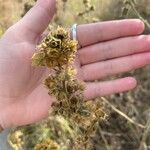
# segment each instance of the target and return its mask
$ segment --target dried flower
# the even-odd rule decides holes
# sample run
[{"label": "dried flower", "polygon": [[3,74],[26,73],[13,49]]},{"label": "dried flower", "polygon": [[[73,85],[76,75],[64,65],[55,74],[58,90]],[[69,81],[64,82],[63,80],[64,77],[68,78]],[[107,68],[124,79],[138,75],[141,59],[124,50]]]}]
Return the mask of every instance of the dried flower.
[{"label": "dried flower", "polygon": [[[33,63],[39,66],[42,65],[52,69],[53,73],[49,75],[49,76],[44,82],[45,86],[49,89],[49,94],[55,96],[57,100],[53,103],[52,107],[53,111],[52,111],[51,115],[55,116],[60,115],[67,119],[72,127],[76,125],[77,130],[76,132],[80,135],[75,140],[79,141],[77,145],[81,142],[86,143],[89,139],[96,131],[96,124],[99,120],[99,119],[104,117],[105,113],[101,109],[98,104],[100,102],[94,103],[92,108],[91,103],[85,102],[84,95],[83,97],[83,92],[85,88],[84,84],[76,78],[76,70],[72,67],[72,63],[74,60],[76,55],[77,49],[77,42],[70,39],[69,32],[62,28],[58,27],[57,29],[49,34],[38,47],[40,49],[33,57]],[[74,142],[75,146],[77,142]],[[82,139],[82,142],[80,140],[78,139]]]},{"label": "dried flower", "polygon": [[60,27],[58,27],[56,31],[49,33],[47,37],[46,37],[38,47],[39,51],[33,55],[32,60],[34,66],[45,66],[49,68],[60,67],[58,66],[62,67],[62,66],[72,62],[74,60],[76,51],[77,51],[77,42],[70,39],[70,37],[69,32]]}]

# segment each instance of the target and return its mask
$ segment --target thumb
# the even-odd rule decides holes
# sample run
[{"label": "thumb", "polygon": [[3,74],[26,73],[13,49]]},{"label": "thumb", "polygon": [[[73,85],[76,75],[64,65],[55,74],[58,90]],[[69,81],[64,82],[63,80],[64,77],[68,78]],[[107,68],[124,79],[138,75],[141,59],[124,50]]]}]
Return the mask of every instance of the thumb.
[{"label": "thumb", "polygon": [[22,31],[27,32],[29,32],[30,36],[32,35],[35,36],[33,37],[38,36],[43,33],[43,32],[47,27],[51,20],[55,12],[56,6],[56,0],[38,0],[34,7],[32,8],[31,9],[18,23],[20,25],[17,27],[20,27]]}]

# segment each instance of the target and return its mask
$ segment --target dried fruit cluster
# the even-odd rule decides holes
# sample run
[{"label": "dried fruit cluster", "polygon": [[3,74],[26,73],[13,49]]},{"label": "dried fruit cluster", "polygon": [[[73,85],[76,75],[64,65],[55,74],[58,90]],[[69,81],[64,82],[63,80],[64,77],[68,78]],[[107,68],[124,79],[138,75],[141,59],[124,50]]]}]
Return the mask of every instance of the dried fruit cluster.
[{"label": "dried fruit cluster", "polygon": [[40,45],[38,47],[39,51],[33,55],[33,65],[36,66],[45,66],[51,69],[55,69],[59,70],[60,68],[62,71],[62,67],[65,65],[67,65],[74,60],[76,51],[77,51],[77,42],[72,40],[70,40],[70,36],[68,31],[67,31],[62,28],[58,27],[58,29],[54,32],[50,32]]},{"label": "dried fruit cluster", "polygon": [[37,144],[35,147],[35,150],[45,150],[46,149],[47,150],[48,149],[52,150],[56,150],[60,149],[59,145],[54,141],[51,140],[51,139],[48,139],[44,140],[41,144]]},{"label": "dried fruit cluster", "polygon": [[[52,110],[49,115],[48,119],[39,125],[25,127],[21,130],[23,142],[21,140],[22,146],[34,148],[36,150],[41,149],[51,150],[53,146],[53,148],[57,150],[65,150],[69,149],[78,150],[85,150],[92,149],[92,145],[90,141],[91,136],[93,136],[96,130],[96,126],[100,118],[103,118],[105,115],[101,108],[101,101],[90,102],[86,102],[83,95],[83,92],[85,88],[84,83],[80,81],[76,78],[76,71],[73,67],[77,50],[77,41],[71,40],[69,31],[63,28],[59,27],[55,30],[52,30],[37,48],[39,50],[33,55],[32,60],[34,66],[42,67],[46,67],[50,70],[51,74],[45,79],[44,84],[47,87],[49,95],[53,95],[56,99],[52,106]],[[34,138],[32,142],[28,140]],[[30,129],[32,131],[29,134]]]},{"label": "dried fruit cluster", "polygon": [[[49,68],[53,69],[53,73],[49,75],[49,76],[44,82],[49,91],[49,94],[55,96],[57,100],[53,105],[53,110],[52,115],[61,115],[70,122],[70,125],[76,125],[77,131],[80,136],[74,139],[78,140],[73,144],[78,145],[78,141],[81,143],[86,143],[82,148],[87,146],[87,142],[90,136],[95,130],[95,124],[98,122],[99,118],[104,117],[105,114],[102,112],[101,107],[97,104],[100,102],[95,102],[95,104],[90,102],[85,102],[83,94],[84,88],[84,84],[76,78],[76,70],[72,66],[76,55],[77,49],[77,42],[70,39],[70,35],[68,31],[62,28],[58,27],[56,31],[49,33],[47,37],[43,40],[42,44],[37,48],[41,49],[33,55],[33,65],[40,66],[45,66]],[[73,146],[74,148],[77,146]]]}]

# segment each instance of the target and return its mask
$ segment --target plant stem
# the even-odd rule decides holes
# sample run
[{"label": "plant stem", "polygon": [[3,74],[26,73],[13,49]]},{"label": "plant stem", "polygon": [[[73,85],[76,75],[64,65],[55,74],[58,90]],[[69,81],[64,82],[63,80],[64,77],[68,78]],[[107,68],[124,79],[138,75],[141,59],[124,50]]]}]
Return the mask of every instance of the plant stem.
[{"label": "plant stem", "polygon": [[129,1],[130,5],[134,11],[135,13],[139,18],[140,19],[144,22],[149,29],[150,31],[150,23],[141,16],[141,15],[137,10],[134,3],[131,1]]}]

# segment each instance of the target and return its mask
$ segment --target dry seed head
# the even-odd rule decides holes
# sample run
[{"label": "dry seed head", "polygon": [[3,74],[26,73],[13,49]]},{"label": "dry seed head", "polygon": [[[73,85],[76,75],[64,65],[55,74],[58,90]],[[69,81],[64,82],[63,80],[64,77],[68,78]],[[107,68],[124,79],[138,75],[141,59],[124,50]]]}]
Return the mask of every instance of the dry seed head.
[{"label": "dry seed head", "polygon": [[45,139],[47,140],[44,140],[39,144],[36,145],[34,149],[35,150],[60,150],[60,146],[54,141],[50,139]]},{"label": "dry seed head", "polygon": [[[76,78],[76,74],[75,70],[72,66],[72,62],[74,61],[76,55],[77,49],[77,42],[70,39],[69,32],[62,28],[58,27],[57,30],[52,31],[43,41],[39,47],[39,51],[33,57],[33,64],[38,66],[42,65],[52,69],[53,73],[49,75],[48,79],[45,79],[44,84],[49,90],[49,94],[54,96],[57,100],[52,105],[53,110],[50,115],[56,116],[60,115],[67,119],[71,123],[76,126],[77,130],[76,133],[78,133],[82,140],[81,142],[87,143],[91,136],[95,133],[96,129],[97,121],[105,115],[97,103],[93,104],[89,103],[86,103],[84,97],[83,92],[85,88],[84,84]],[[52,127],[55,129],[56,126]],[[58,133],[61,134],[61,132]]]},{"label": "dry seed head", "polygon": [[72,62],[74,60],[76,52],[77,52],[77,42],[70,39],[70,36],[69,31],[68,31],[63,28],[59,27],[54,31],[49,33],[48,35],[42,42],[38,47],[39,51],[33,55],[32,60],[32,64],[35,66],[45,66],[49,68],[53,68],[58,66],[62,66],[61,67]]}]

